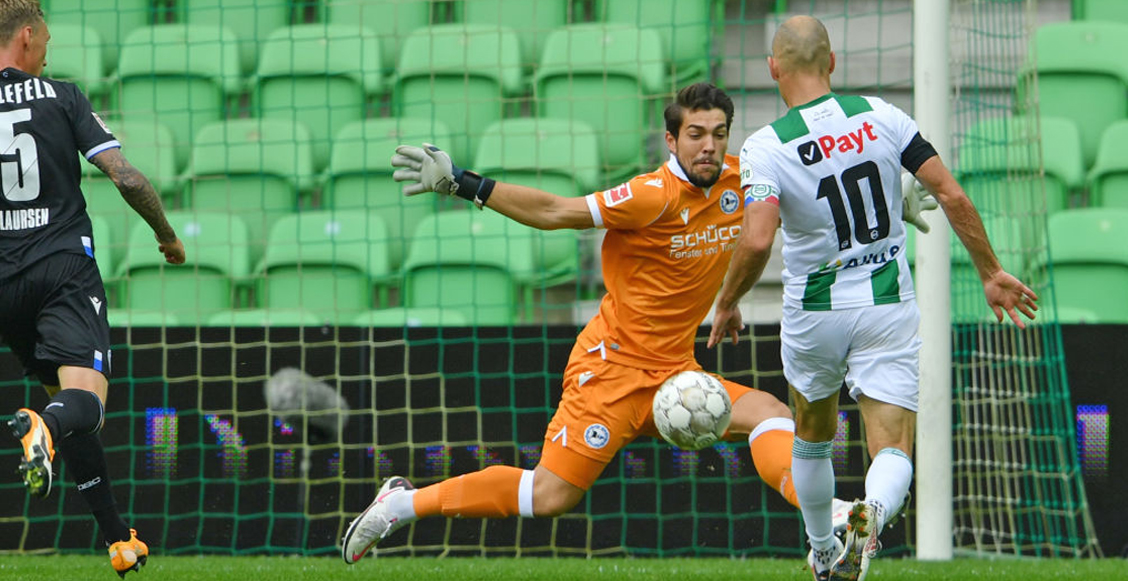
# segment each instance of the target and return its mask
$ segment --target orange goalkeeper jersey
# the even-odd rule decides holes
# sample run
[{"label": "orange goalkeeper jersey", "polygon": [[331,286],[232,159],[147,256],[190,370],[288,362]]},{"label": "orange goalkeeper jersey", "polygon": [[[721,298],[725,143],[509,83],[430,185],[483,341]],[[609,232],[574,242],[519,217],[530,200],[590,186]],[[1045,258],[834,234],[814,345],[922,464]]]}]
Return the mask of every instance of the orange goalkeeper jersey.
[{"label": "orange goalkeeper jersey", "polygon": [[674,157],[656,171],[636,177],[621,185],[586,197],[596,227],[608,230],[602,246],[603,279],[607,290],[598,312],[580,334],[576,344],[590,351],[599,351],[606,360],[641,369],[672,369],[694,360],[694,340],[697,328],[704,320],[723,281],[735,241],[741,230],[743,198],[740,194],[739,163],[737,157],[726,155],[720,179],[708,190],[691,185]]}]

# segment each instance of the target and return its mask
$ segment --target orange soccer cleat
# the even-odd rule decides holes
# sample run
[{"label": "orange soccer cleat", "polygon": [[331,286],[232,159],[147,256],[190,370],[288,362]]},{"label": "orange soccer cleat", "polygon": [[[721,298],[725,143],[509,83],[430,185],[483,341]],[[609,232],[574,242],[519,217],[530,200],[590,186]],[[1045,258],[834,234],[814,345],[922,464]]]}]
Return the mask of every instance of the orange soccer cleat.
[{"label": "orange soccer cleat", "polygon": [[52,484],[52,471],[51,464],[55,452],[50,432],[39,414],[27,408],[21,408],[8,423],[13,435],[20,440],[24,450],[23,460],[19,466],[19,470],[30,494],[37,497],[45,497],[49,494]]},{"label": "orange soccer cleat", "polygon": [[131,570],[139,571],[141,566],[145,565],[148,557],[148,548],[146,544],[138,539],[134,529],[130,529],[130,539],[126,541],[119,541],[110,545],[108,552],[111,559],[111,564],[120,577],[124,579],[127,572]]}]

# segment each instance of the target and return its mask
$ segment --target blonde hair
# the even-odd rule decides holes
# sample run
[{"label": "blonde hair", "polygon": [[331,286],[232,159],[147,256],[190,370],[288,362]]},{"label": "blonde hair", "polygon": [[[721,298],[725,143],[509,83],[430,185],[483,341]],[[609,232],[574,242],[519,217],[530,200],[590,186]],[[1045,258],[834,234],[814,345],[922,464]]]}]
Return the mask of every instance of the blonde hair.
[{"label": "blonde hair", "polygon": [[44,15],[38,0],[0,0],[0,46],[6,46],[16,35],[19,30],[25,26],[36,28],[44,23]]}]

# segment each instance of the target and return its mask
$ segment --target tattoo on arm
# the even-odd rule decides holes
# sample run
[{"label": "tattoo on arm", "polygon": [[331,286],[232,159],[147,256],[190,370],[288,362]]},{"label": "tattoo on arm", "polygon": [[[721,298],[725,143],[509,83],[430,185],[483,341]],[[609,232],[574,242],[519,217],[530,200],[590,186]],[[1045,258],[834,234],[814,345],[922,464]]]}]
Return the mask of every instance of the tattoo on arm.
[{"label": "tattoo on arm", "polygon": [[161,199],[148,179],[138,170],[128,162],[117,148],[112,148],[94,155],[91,161],[113,181],[125,200],[149,225],[162,243],[176,241],[176,233],[166,219]]}]

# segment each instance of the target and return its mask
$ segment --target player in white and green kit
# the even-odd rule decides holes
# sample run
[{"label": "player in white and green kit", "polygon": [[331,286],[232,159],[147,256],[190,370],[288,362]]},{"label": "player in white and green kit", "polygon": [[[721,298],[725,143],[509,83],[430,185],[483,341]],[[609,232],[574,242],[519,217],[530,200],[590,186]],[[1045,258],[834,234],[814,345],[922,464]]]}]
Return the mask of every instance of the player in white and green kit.
[{"label": "player in white and green kit", "polygon": [[[710,347],[730,336],[735,340],[743,322],[736,304],[760,276],[769,257],[776,229],[782,225],[785,293],[781,337],[782,361],[796,407],[796,437],[793,449],[792,475],[812,548],[808,559],[814,579],[864,579],[887,515],[896,514],[909,489],[918,391],[919,315],[905,251],[906,220],[920,225],[916,196],[902,194],[901,168],[909,170],[935,196],[973,261],[982,280],[987,302],[1001,322],[1005,310],[1018,326],[1025,326],[1015,310],[1033,319],[1037,297],[1029,288],[1001,268],[973,205],[909,116],[880,98],[836,95],[829,88],[835,61],[826,30],[817,19],[799,15],[784,22],[774,37],[769,70],[790,110],[783,117],[747,138],[740,155],[745,204],[742,231],[716,304]],[[830,449],[836,428],[838,391],[844,381],[862,411],[871,463],[866,479],[866,497],[854,506],[844,544],[831,533],[831,507],[835,485]]]}]

